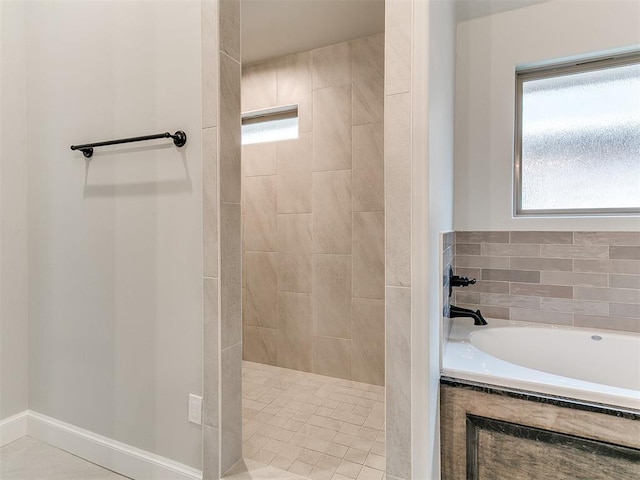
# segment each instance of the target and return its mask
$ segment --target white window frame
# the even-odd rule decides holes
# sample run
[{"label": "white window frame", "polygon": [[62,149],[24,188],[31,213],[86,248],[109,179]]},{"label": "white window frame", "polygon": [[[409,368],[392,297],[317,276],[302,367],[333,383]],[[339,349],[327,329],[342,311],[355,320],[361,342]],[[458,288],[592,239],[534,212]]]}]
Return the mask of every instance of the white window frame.
[{"label": "white window frame", "polygon": [[[243,112],[241,115],[241,122],[243,126],[249,124],[267,122],[275,120],[293,118],[299,119],[299,104],[291,104],[272,108]],[[286,141],[296,139],[294,138],[289,138],[285,139],[278,138],[249,144],[247,145],[256,145],[281,141]],[[299,138],[299,123],[298,125],[297,138]],[[240,144],[245,145],[242,139]]]},{"label": "white window frame", "polygon": [[577,73],[608,69],[608,68],[635,64],[640,64],[640,51],[621,55],[603,57],[527,69],[516,69],[515,132],[514,151],[514,170],[513,174],[514,188],[513,212],[515,217],[543,216],[547,217],[564,216],[624,216],[640,214],[640,208],[601,208],[579,209],[522,209],[522,123],[523,83],[529,80],[550,78]]}]

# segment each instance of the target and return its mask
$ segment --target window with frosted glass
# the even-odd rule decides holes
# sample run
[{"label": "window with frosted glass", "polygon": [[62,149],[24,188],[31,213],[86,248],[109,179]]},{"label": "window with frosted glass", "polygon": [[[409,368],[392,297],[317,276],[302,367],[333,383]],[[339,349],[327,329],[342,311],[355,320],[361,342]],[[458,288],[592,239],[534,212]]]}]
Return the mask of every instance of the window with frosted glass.
[{"label": "window with frosted glass", "polygon": [[516,142],[516,214],[564,213],[569,214],[607,214],[640,212],[640,55],[630,57],[602,60],[540,71],[518,72],[518,138]]},{"label": "window with frosted glass", "polygon": [[298,107],[296,105],[282,107],[243,114],[242,119],[242,144],[246,145],[260,143],[286,140],[298,138]]}]

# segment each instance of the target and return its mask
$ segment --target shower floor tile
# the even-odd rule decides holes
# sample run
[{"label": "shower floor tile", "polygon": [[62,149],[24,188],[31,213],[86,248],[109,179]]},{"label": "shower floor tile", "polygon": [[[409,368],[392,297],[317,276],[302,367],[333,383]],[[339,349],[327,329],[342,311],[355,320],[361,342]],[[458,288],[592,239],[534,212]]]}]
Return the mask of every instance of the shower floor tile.
[{"label": "shower floor tile", "polygon": [[385,421],[384,387],[377,386],[249,362],[243,362],[243,456],[245,460],[233,474],[229,473],[226,478],[240,479],[253,478],[332,480],[381,480],[385,478]]}]

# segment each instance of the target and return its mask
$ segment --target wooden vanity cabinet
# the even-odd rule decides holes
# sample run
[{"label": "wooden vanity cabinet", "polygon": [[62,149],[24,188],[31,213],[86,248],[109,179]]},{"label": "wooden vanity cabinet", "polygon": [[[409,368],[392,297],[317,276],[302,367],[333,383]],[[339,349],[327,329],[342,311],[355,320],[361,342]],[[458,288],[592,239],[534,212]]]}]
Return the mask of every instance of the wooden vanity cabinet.
[{"label": "wooden vanity cabinet", "polygon": [[441,382],[441,464],[443,480],[640,480],[640,412],[627,411],[556,397],[552,397],[451,379],[443,378]]}]

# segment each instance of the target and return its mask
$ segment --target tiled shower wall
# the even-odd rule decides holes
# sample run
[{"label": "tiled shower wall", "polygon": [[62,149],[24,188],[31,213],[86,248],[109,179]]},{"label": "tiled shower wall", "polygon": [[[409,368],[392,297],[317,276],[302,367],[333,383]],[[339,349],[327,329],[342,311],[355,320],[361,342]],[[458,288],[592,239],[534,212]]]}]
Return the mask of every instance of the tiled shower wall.
[{"label": "tiled shower wall", "polygon": [[383,129],[384,34],[361,39],[248,66],[243,69],[242,106],[244,112],[297,103],[299,107],[299,139],[243,146],[243,184],[243,356],[246,360],[380,385],[384,384],[384,204]]},{"label": "tiled shower wall", "polygon": [[455,233],[455,274],[478,279],[477,284],[457,289],[453,303],[459,306],[475,309],[480,308],[484,316],[512,320],[640,332],[640,232],[544,232],[508,231],[474,232],[460,231]]}]

